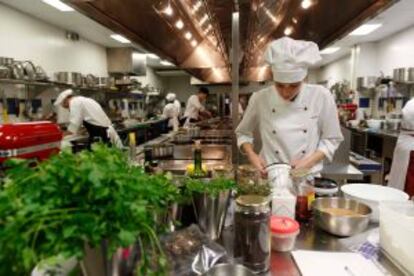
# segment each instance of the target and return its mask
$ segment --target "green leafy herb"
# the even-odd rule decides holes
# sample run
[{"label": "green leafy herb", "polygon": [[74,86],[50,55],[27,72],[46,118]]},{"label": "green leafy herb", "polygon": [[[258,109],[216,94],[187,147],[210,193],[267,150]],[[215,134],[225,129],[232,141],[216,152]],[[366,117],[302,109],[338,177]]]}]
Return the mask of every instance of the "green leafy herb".
[{"label": "green leafy herb", "polygon": [[192,178],[188,178],[186,184],[186,188],[189,193],[206,193],[212,196],[216,196],[221,192],[225,190],[230,190],[236,188],[236,185],[234,180],[228,178],[222,177],[216,177],[218,178],[208,179],[208,181],[207,181],[203,179]]},{"label": "green leafy herb", "polygon": [[[164,175],[147,175],[141,167],[130,166],[126,155],[117,149],[95,144],[91,150],[75,154],[65,151],[33,167],[25,160],[11,160],[0,190],[0,275],[28,275],[35,265],[56,255],[66,258],[73,256],[83,258],[85,242],[92,247],[99,247],[103,241],[108,241],[111,253],[120,247],[126,247],[135,242],[140,242],[144,248],[150,248],[156,253],[158,266],[161,270],[156,272],[158,276],[165,267],[165,257],[158,245],[157,234],[165,229],[156,220],[157,216],[162,216],[171,202],[175,201],[179,195],[178,189]],[[153,274],[144,253],[139,272],[143,275]]]}]

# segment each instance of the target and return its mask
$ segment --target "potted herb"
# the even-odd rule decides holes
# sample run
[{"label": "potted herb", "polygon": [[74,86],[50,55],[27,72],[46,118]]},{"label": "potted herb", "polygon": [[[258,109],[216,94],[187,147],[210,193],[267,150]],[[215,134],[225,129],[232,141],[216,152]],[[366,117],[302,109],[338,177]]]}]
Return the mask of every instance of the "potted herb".
[{"label": "potted herb", "polygon": [[235,180],[221,176],[217,176],[211,179],[200,179],[188,178],[186,182],[186,190],[189,197],[191,197],[197,221],[200,227],[211,239],[215,240],[219,238],[223,227],[232,189],[236,188]]},{"label": "potted herb", "polygon": [[[156,222],[154,214],[162,214],[178,195],[178,189],[163,175],[147,175],[142,168],[130,165],[126,155],[117,149],[98,144],[93,146],[92,150],[74,154],[65,151],[33,167],[25,160],[11,160],[0,190],[0,275],[28,275],[35,265],[54,256],[83,258],[85,254],[85,245],[92,248],[99,248],[103,242],[107,242],[108,250],[112,254],[118,247],[127,247],[137,242],[141,250],[141,257],[138,274],[145,275],[162,275],[166,265],[166,261],[158,242],[157,233],[163,230]],[[148,249],[155,254],[145,254]]]}]

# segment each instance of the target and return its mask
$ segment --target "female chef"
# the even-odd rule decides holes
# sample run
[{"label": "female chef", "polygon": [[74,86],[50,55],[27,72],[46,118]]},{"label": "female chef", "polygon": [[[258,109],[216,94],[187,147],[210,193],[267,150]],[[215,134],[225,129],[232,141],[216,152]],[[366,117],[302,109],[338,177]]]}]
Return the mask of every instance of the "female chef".
[{"label": "female chef", "polygon": [[[274,82],[268,87],[253,94],[250,100],[242,120],[236,130],[238,145],[247,156],[251,164],[264,176],[266,175],[266,165],[276,162],[290,163],[293,168],[307,170],[316,173],[321,171],[324,159],[332,160],[334,153],[343,139],[337,114],[336,105],[330,91],[321,86],[304,83],[310,65],[314,64],[321,59],[318,47],[315,43],[306,41],[294,40],[288,37],[284,37],[270,43],[264,57],[265,61],[271,66]],[[262,141],[262,148],[259,156],[253,149],[253,132],[257,127]]]}]

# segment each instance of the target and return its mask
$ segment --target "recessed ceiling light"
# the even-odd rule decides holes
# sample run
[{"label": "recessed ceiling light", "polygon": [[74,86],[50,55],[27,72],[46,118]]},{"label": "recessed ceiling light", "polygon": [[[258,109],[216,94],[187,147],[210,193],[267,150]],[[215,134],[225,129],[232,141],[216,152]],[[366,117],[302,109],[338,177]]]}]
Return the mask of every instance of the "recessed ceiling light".
[{"label": "recessed ceiling light", "polygon": [[326,48],[321,51],[320,50],[320,54],[325,55],[332,54],[336,52],[341,48],[339,47],[330,47]]},{"label": "recessed ceiling light", "polygon": [[185,38],[188,40],[190,40],[192,38],[192,34],[190,32],[186,32],[185,34]]},{"label": "recessed ceiling light", "polygon": [[164,8],[163,13],[164,13],[169,16],[173,15],[173,10],[171,6],[172,5],[168,5],[168,6]]},{"label": "recessed ceiling light", "polygon": [[208,15],[206,14],[205,14],[200,21],[200,25],[203,25],[208,19]]},{"label": "recessed ceiling light", "polygon": [[295,25],[296,24],[298,23],[298,20],[294,17],[293,16],[292,21]]},{"label": "recessed ceiling light", "polygon": [[160,62],[161,65],[166,66],[175,66],[173,64],[167,61],[163,60]]},{"label": "recessed ceiling light", "polygon": [[312,1],[310,0],[303,0],[301,4],[301,6],[303,9],[307,9],[312,5]]},{"label": "recessed ceiling light", "polygon": [[131,41],[123,36],[119,34],[113,34],[109,36],[111,37],[111,38],[118,41],[118,42],[125,43],[123,44],[131,43]]},{"label": "recessed ceiling light", "polygon": [[192,40],[191,42],[191,46],[194,47],[198,46],[197,45],[197,41],[196,40]]},{"label": "recessed ceiling light", "polygon": [[178,29],[182,29],[184,26],[184,24],[182,20],[180,18],[176,23],[175,25]]},{"label": "recessed ceiling light", "polygon": [[63,12],[67,12],[74,11],[74,9],[59,0],[41,0],[45,3]]},{"label": "recessed ceiling light", "polygon": [[201,1],[196,1],[198,2],[194,5],[193,10],[194,14],[196,12],[200,9],[202,4]]},{"label": "recessed ceiling light", "polygon": [[158,59],[160,58],[156,55],[152,53],[146,55],[148,56],[146,57],[154,59]]},{"label": "recessed ceiling light", "polygon": [[381,24],[365,24],[363,25],[362,25],[350,33],[350,35],[355,36],[359,36],[366,35],[374,31],[383,25]]},{"label": "recessed ceiling light", "polygon": [[287,36],[291,35],[293,32],[293,28],[289,26],[290,27],[286,27],[284,31],[284,34]]}]

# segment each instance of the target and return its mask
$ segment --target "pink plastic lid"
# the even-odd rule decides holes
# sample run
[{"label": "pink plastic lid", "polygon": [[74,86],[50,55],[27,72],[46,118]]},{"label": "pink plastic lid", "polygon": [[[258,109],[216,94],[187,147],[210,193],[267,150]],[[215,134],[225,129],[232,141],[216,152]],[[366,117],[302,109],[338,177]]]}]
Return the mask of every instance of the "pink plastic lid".
[{"label": "pink plastic lid", "polygon": [[270,223],[271,227],[271,232],[277,234],[291,234],[297,232],[299,229],[299,223],[295,220],[288,217],[272,216],[271,219]]}]

